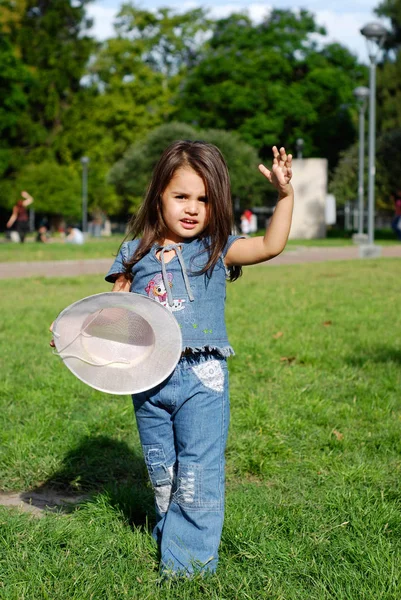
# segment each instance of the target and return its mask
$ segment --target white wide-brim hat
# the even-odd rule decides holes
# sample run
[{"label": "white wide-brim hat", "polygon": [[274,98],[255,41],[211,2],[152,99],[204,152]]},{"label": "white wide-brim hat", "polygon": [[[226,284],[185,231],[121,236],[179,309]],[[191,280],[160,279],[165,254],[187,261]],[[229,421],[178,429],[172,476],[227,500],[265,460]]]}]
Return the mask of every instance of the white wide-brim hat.
[{"label": "white wide-brim hat", "polygon": [[62,311],[53,324],[53,334],[56,351],[70,371],[83,382],[96,389],[110,394],[136,394],[152,388],[164,381],[172,372],[180,359],[182,348],[182,338],[180,328],[174,316],[163,306],[156,301],[140,294],[125,292],[107,292],[90,296],[73,303]]}]

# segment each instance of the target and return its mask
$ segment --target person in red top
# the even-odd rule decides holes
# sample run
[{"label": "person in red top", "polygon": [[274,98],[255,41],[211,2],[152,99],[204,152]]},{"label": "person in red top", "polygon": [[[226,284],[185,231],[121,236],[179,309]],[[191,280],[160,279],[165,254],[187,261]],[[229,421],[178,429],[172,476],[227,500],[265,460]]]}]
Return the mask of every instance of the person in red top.
[{"label": "person in red top", "polygon": [[16,227],[16,231],[19,233],[20,242],[23,243],[25,239],[25,237],[29,230],[29,216],[27,208],[34,201],[31,195],[27,191],[22,191],[21,194],[22,198],[15,204],[13,208],[12,213],[6,225],[9,230],[15,223]]},{"label": "person in red top", "polygon": [[393,198],[394,202],[395,214],[392,221],[392,227],[397,237],[397,239],[401,241],[401,190],[398,190],[394,193]]}]

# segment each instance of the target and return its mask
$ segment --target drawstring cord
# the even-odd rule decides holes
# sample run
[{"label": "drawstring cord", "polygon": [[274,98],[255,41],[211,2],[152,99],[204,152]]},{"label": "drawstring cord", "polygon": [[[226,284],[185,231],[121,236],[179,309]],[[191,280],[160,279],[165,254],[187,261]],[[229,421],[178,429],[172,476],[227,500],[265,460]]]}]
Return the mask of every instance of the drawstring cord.
[{"label": "drawstring cord", "polygon": [[[53,354],[58,356],[63,359],[68,358],[76,358],[92,366],[108,366],[112,364],[130,364],[130,361],[124,359],[108,361],[103,363],[96,363],[83,358],[75,354],[62,354],[67,348],[77,340],[80,335],[88,337],[93,337],[85,331],[95,320],[103,310],[102,308],[100,311],[96,313],[86,326],[78,332],[72,340],[65,345],[62,349],[58,350],[53,350]],[[53,332],[53,337],[59,338],[61,336],[57,332]]]},{"label": "drawstring cord", "polygon": [[174,303],[171,288],[169,284],[164,256],[165,252],[168,252],[172,250],[175,250],[177,256],[180,264],[187,293],[190,301],[194,301],[194,298],[190,284],[186,268],[185,262],[182,255],[181,248],[182,244],[171,244],[166,246],[161,247],[160,256],[163,282],[167,293],[168,304],[172,307]]}]

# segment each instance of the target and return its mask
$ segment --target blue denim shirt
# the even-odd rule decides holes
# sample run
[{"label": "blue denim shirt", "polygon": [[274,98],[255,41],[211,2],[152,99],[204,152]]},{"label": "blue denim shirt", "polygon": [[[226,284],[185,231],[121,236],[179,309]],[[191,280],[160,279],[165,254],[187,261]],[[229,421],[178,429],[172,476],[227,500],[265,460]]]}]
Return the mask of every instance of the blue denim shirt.
[{"label": "blue denim shirt", "polygon": [[[229,236],[226,246],[210,277],[206,274],[196,274],[207,263],[208,255],[201,240],[197,239],[185,241],[180,244],[165,247],[166,250],[173,247],[177,252],[169,262],[165,263],[162,250],[159,259],[155,254],[160,251],[160,246],[154,245],[148,253],[132,268],[133,279],[130,291],[147,296],[160,303],[172,312],[180,325],[183,339],[183,350],[188,349],[195,351],[216,351],[223,356],[234,354],[227,337],[224,312],[225,308],[227,271],[224,262],[224,258],[232,243],[242,236]],[[123,243],[117,257],[105,278],[109,282],[114,282],[115,276],[124,272],[124,261],[133,255],[139,244],[139,239]]]}]

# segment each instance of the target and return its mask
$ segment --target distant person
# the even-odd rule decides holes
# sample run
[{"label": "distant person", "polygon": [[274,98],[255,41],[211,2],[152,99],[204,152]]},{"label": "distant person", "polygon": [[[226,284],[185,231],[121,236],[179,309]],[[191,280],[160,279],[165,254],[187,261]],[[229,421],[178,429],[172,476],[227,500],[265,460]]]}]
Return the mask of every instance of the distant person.
[{"label": "distant person", "polygon": [[76,245],[80,245],[84,244],[84,235],[80,229],[76,227],[69,225],[66,229],[67,234],[65,239],[66,243],[74,244]]},{"label": "distant person", "polygon": [[48,229],[46,225],[43,224],[39,226],[36,237],[36,242],[43,243],[48,243],[50,240]]},{"label": "distant person", "polygon": [[242,213],[242,214],[240,218],[241,227],[241,233],[246,236],[248,236],[251,231],[251,220],[252,212],[248,209]]},{"label": "distant person", "polygon": [[394,207],[395,213],[391,224],[392,228],[396,235],[398,240],[401,241],[401,190],[397,190],[393,195]]},{"label": "distant person", "polygon": [[15,225],[15,230],[18,234],[20,243],[24,243],[26,234],[29,232],[29,214],[27,210],[28,206],[33,203],[34,199],[27,191],[21,191],[21,199],[17,201],[12,210],[12,213],[6,225],[7,228],[10,229]]}]

